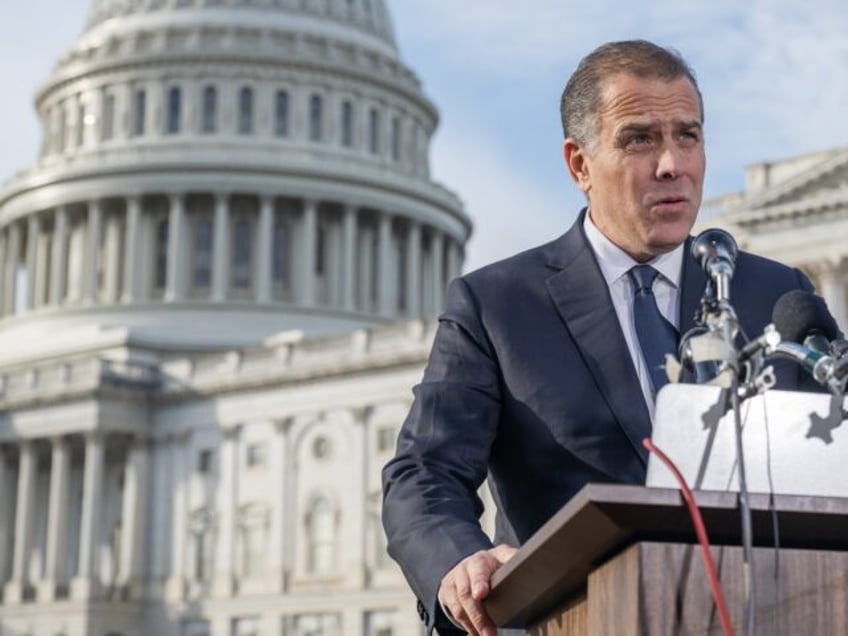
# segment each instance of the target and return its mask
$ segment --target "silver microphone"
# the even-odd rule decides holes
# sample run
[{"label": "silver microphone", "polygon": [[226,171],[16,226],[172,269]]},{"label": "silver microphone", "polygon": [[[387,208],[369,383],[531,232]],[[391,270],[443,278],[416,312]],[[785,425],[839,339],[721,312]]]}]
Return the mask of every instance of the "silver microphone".
[{"label": "silver microphone", "polygon": [[714,284],[716,300],[720,302],[727,302],[729,298],[729,288],[735,267],[735,261],[738,251],[736,242],[728,232],[715,228],[702,231],[694,240],[691,246],[691,254]]}]

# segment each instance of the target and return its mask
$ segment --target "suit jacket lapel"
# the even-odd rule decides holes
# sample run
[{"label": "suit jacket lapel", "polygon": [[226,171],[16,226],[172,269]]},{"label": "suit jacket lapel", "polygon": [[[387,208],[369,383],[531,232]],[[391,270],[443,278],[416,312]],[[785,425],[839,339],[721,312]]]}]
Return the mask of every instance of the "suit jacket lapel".
[{"label": "suit jacket lapel", "polygon": [[629,353],[607,286],[583,232],[583,213],[574,225],[559,241],[554,243],[550,258],[550,264],[560,270],[546,281],[549,293],[616,420],[643,463],[647,464],[647,451],[642,447],[640,431],[650,430],[650,417],[632,360]]}]

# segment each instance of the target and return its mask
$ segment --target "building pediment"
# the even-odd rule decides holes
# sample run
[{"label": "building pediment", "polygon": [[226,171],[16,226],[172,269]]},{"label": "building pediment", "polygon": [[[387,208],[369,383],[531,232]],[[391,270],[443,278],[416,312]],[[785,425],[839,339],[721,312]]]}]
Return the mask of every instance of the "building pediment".
[{"label": "building pediment", "polygon": [[771,207],[796,203],[808,206],[811,200],[825,198],[829,200],[840,191],[848,199],[848,147],[781,162],[763,163],[748,167],[749,190],[742,206],[746,210],[751,211]]}]

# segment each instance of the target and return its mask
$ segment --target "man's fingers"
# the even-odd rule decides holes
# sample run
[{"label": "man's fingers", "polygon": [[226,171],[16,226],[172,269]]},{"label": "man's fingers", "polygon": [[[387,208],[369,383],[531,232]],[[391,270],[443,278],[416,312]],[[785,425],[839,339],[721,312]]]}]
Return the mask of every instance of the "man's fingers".
[{"label": "man's fingers", "polygon": [[490,592],[490,580],[493,573],[516,552],[515,548],[504,545],[500,545],[491,549],[478,552],[468,557],[455,566],[443,579],[438,595],[440,603],[451,615],[454,621],[473,636],[495,636],[496,632],[495,626],[483,607],[482,602]]},{"label": "man's fingers", "polygon": [[488,552],[479,552],[472,556],[467,566],[468,578],[470,582],[470,594],[473,599],[479,601],[485,598],[489,592],[489,581],[492,574],[499,564],[496,562]]},{"label": "man's fingers", "polygon": [[489,553],[496,558],[500,565],[505,563],[512,558],[513,555],[517,552],[517,548],[504,544],[500,544],[490,550]]}]

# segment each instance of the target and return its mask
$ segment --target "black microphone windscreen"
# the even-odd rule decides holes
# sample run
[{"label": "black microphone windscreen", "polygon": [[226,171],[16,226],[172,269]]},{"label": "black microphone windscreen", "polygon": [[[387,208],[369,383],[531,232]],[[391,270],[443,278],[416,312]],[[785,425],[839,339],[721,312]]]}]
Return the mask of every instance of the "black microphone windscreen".
[{"label": "black microphone windscreen", "polygon": [[823,299],[813,293],[802,290],[793,290],[782,295],[775,304],[772,315],[772,321],[779,332],[784,341],[803,343],[808,336],[815,335],[822,335],[830,341],[840,337],[839,329],[835,321],[829,312]]}]

